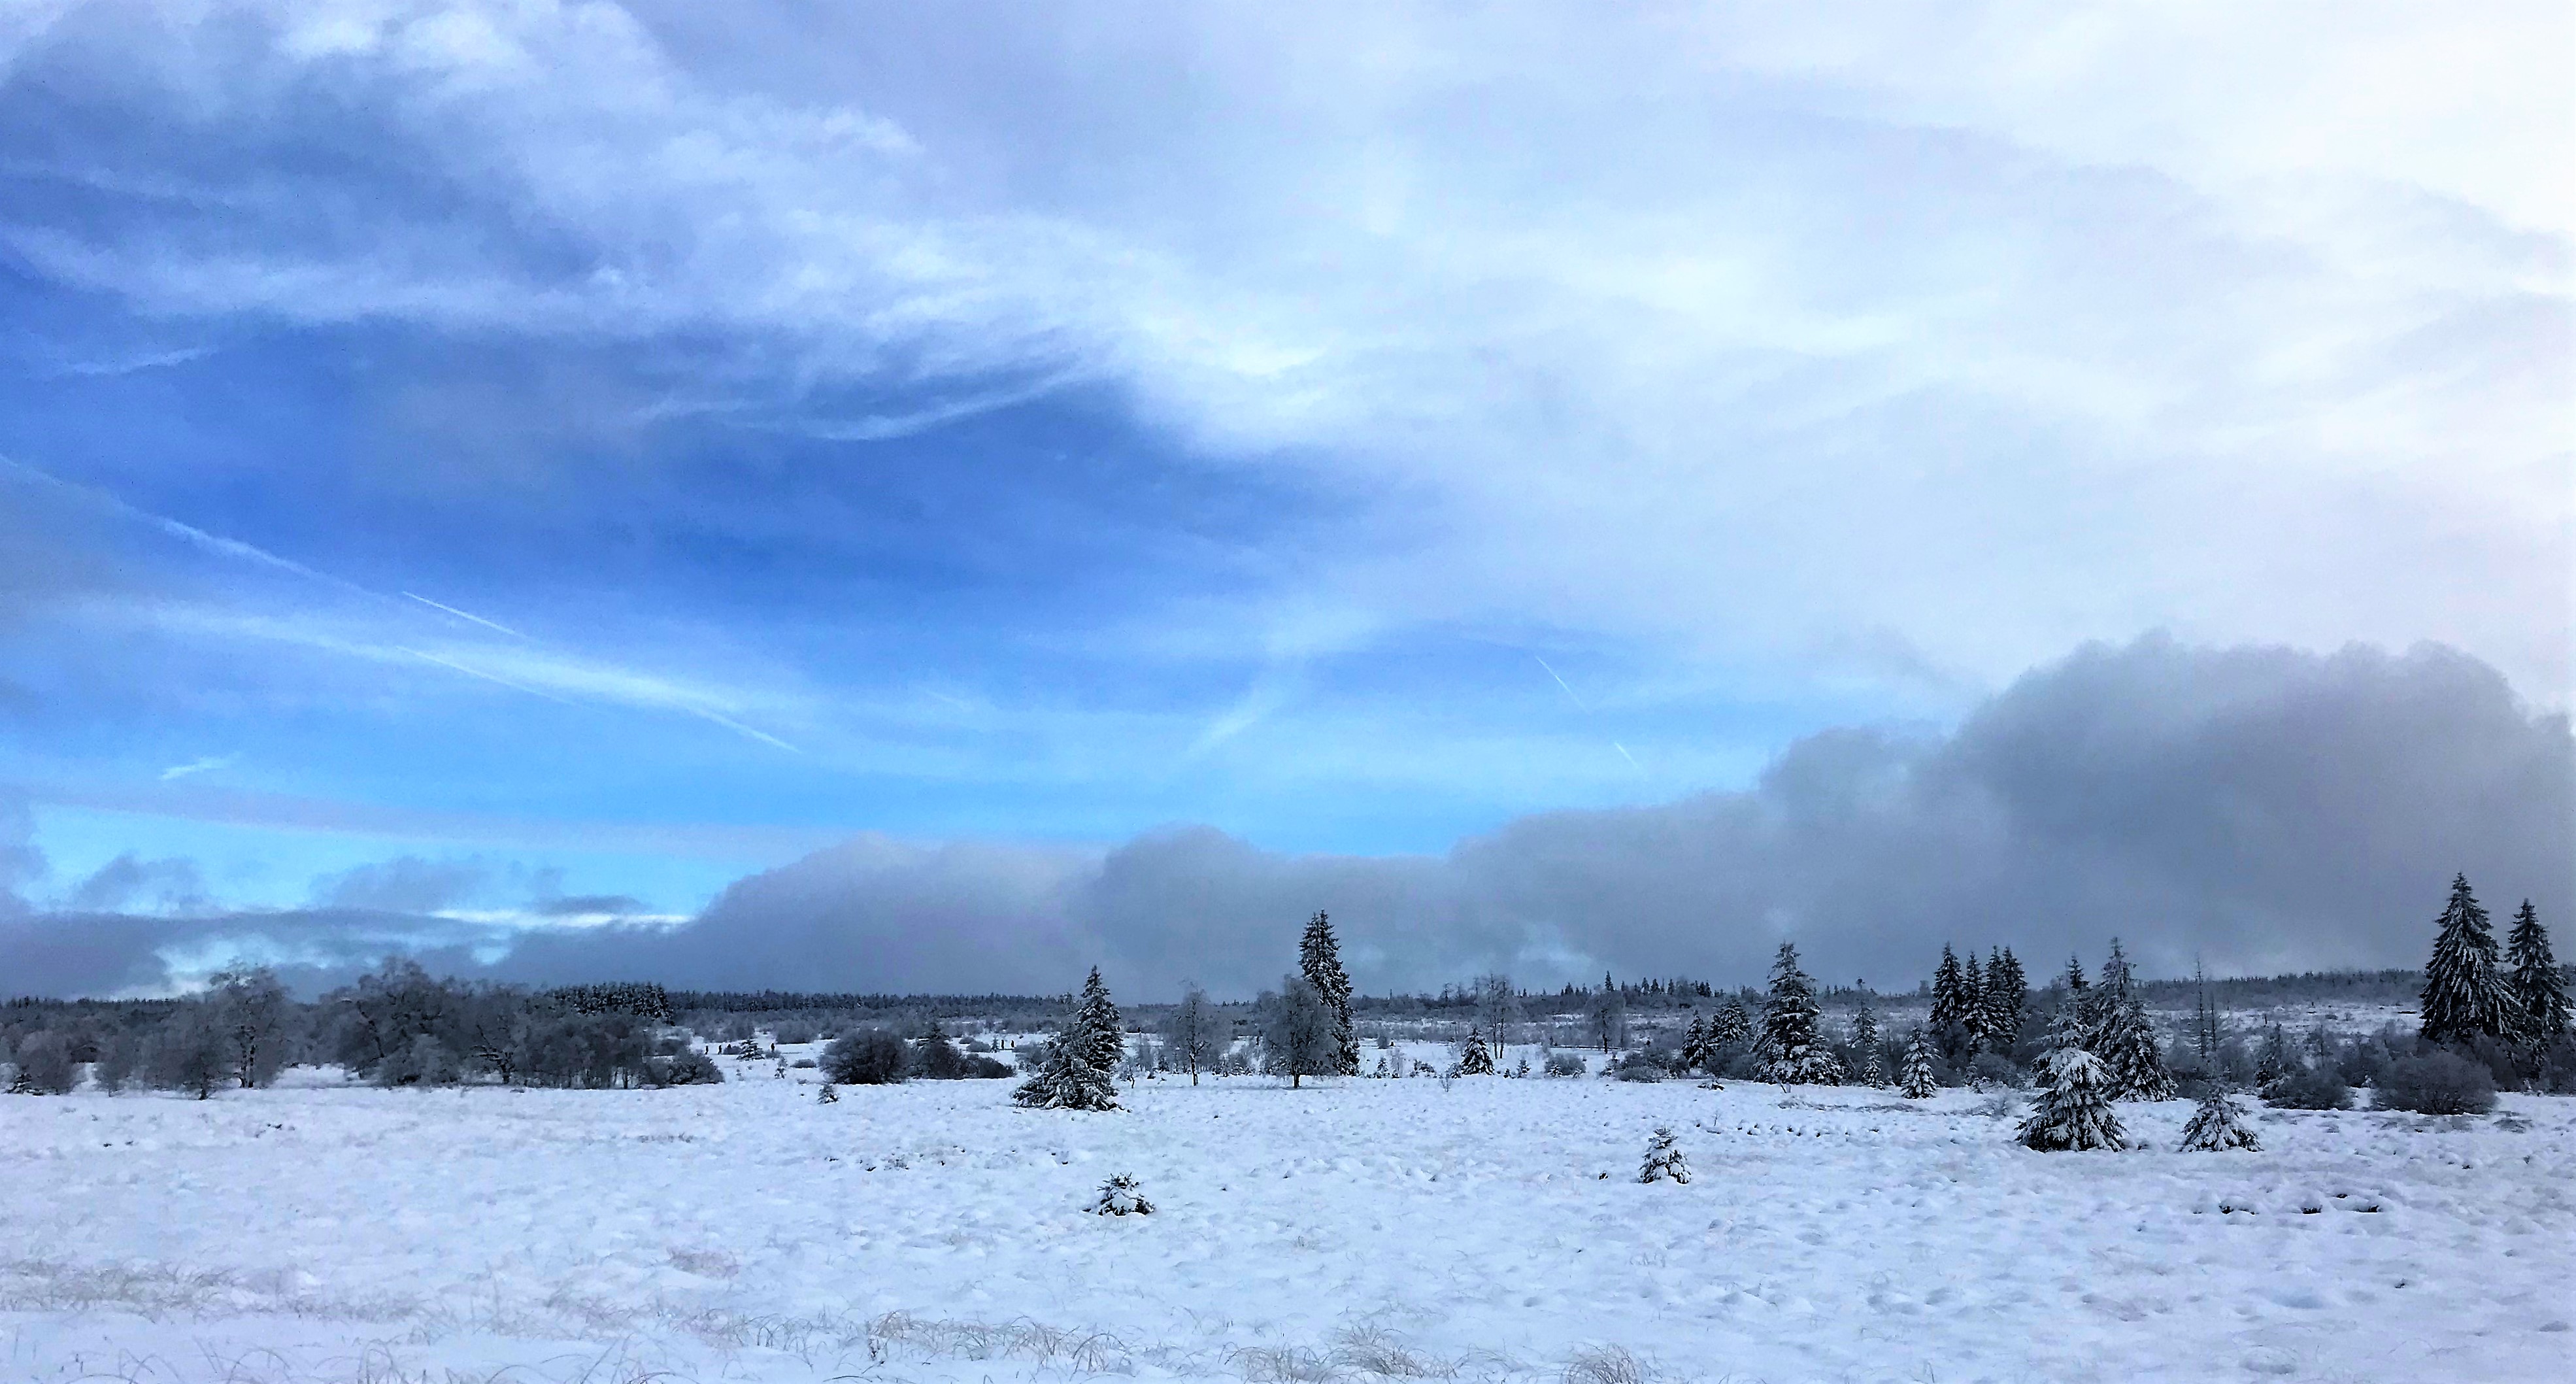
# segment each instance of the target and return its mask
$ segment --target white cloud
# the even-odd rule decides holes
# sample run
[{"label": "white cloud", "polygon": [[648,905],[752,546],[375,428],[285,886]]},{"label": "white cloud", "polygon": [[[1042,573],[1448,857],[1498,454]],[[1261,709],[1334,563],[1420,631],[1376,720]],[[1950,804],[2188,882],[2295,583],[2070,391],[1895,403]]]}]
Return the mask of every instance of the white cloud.
[{"label": "white cloud", "polygon": [[[199,44],[194,10],[95,21],[127,53],[124,101],[293,147],[275,112],[325,101],[376,127],[379,179],[437,179],[441,198],[414,204],[279,171],[189,174],[223,215],[118,231],[6,222],[0,236],[36,269],[167,309],[613,336],[715,330],[793,359],[798,378],[955,384],[991,377],[1110,381],[1215,459],[1287,469],[1405,517],[1399,542],[1319,566],[1278,609],[1349,609],[1353,628],[1510,618],[1600,631],[1789,676],[1991,681],[2079,640],[2168,625],[2200,638],[2447,640],[2486,655],[2547,702],[2569,696],[2576,487],[2571,471],[2568,14],[2559,7],[1973,7],[1812,16],[1778,7],[1516,11],[1464,26],[1401,9],[1012,16],[930,84],[894,75],[875,55],[939,23],[990,27],[990,16],[804,15],[797,33],[596,3],[301,3],[242,6],[266,44]],[[478,650],[478,671],[560,691],[723,705]],[[1887,630],[1905,660],[1855,656],[1851,629]]]}]

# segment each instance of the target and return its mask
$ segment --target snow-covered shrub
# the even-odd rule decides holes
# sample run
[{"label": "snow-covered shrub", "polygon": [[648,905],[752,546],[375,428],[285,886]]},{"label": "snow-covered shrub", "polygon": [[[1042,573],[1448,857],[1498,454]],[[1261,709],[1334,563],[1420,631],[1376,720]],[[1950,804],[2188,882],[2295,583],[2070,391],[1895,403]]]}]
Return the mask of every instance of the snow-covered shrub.
[{"label": "snow-covered shrub", "polygon": [[93,1079],[101,1090],[112,1093],[122,1090],[134,1077],[142,1057],[142,1042],[132,1033],[118,1033],[101,1042],[98,1059],[92,1067]]},{"label": "snow-covered shrub", "polygon": [[644,1066],[645,1079],[648,1084],[659,1087],[701,1084],[719,1084],[725,1079],[721,1068],[705,1053],[692,1048],[671,1056],[648,1058]]},{"label": "snow-covered shrub", "polygon": [[2184,1130],[2178,1151],[2219,1151],[2236,1150],[2259,1151],[2260,1145],[2255,1132],[2241,1123],[2242,1111],[2224,1088],[2214,1088],[2200,1102]]},{"label": "snow-covered shrub", "polygon": [[1141,1196],[1137,1180],[1128,1174],[1116,1174],[1103,1183],[1097,1197],[1087,1209],[1096,1214],[1119,1216],[1153,1214],[1155,1207]]},{"label": "snow-covered shrub", "polygon": [[1691,1182],[1691,1174],[1671,1128],[1658,1125],[1650,1134],[1637,1181],[1648,1184],[1666,1180],[1681,1184]]},{"label": "snow-covered shrub", "polygon": [[774,1033],[774,1041],[781,1045],[801,1045],[816,1042],[816,1030],[811,1024],[789,1022],[778,1025]]},{"label": "snow-covered shrub", "polygon": [[77,1083],[78,1068],[71,1058],[71,1045],[63,1033],[49,1028],[29,1034],[18,1042],[15,1052],[15,1071],[8,1090],[20,1094],[68,1094]]},{"label": "snow-covered shrub", "polygon": [[840,1099],[835,1085],[828,1082],[821,1087],[817,1100],[819,1104],[837,1103]]},{"label": "snow-covered shrub", "polygon": [[2494,1080],[2487,1067],[2443,1048],[2396,1060],[2384,1084],[2375,1092],[2374,1107],[2433,1115],[2484,1114],[2494,1107],[2496,1096]]},{"label": "snow-covered shrub", "polygon": [[1587,1060],[1582,1054],[1570,1051],[1556,1051],[1548,1054],[1545,1063],[1545,1074],[1552,1077],[1578,1077],[1584,1075],[1588,1069]]},{"label": "snow-covered shrub", "polygon": [[820,1060],[820,1070],[834,1083],[865,1085],[900,1083],[905,1078],[910,1060],[910,1051],[904,1041],[884,1029],[868,1028],[845,1034],[827,1047]]},{"label": "snow-covered shrub", "polygon": [[2266,1104],[2277,1108],[2311,1110],[2344,1110],[2352,1107],[2352,1092],[2337,1070],[2324,1063],[2294,1065],[2263,1091]]},{"label": "snow-covered shrub", "polygon": [[2103,1063],[2081,1048],[2060,1047],[2046,1058],[2042,1074],[2042,1092],[2033,1110],[2018,1131],[2024,1146],[2041,1151],[2123,1150],[2127,1145],[2124,1131],[2109,1102],[2113,1078]]}]

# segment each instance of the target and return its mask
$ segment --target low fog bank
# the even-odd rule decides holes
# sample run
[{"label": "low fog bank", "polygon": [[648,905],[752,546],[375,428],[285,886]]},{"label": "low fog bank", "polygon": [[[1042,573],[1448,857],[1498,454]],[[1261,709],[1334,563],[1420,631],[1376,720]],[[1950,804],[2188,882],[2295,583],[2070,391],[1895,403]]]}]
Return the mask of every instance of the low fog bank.
[{"label": "low fog bank", "polygon": [[737,882],[688,924],[493,935],[445,919],[341,910],[178,918],[105,913],[0,915],[0,988],[49,995],[147,989],[179,959],[246,937],[285,936],[319,962],[311,983],[395,945],[428,950],[453,970],[538,982],[634,977],[686,988],[1061,993],[1097,962],[1125,996],[1162,999],[1193,977],[1221,995],[1250,995],[1292,964],[1297,928],[1318,907],[1333,913],[1354,978],[1367,991],[1427,989],[1495,969],[1535,986],[1601,975],[1685,975],[1729,985],[1758,979],[1780,939],[1795,939],[1819,978],[1907,986],[1928,973],[1943,941],[2013,947],[2037,966],[2121,936],[2144,974],[2235,973],[2420,964],[2451,875],[2464,871],[2499,912],[2528,896],[2556,924],[2576,897],[2576,748],[2564,715],[2532,713],[2491,666],[2450,650],[2199,648],[2153,636],[2125,646],[2090,646],[2022,677],[1945,734],[1842,727],[1799,739],[1749,788],[1638,808],[1532,814],[1434,857],[1281,855],[1205,826],[1160,829],[1103,852],[979,843],[924,847],[864,836]]}]

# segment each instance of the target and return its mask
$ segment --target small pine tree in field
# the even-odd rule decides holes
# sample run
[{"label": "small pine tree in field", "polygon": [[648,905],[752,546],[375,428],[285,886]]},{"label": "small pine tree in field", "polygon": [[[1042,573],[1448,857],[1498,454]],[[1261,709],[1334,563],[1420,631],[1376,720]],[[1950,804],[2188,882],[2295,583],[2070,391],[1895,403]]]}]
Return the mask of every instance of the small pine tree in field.
[{"label": "small pine tree in field", "polygon": [[1713,1055],[1706,1023],[1701,1016],[1693,1015],[1679,1049],[1678,1056],[1684,1071],[1696,1071],[1706,1066]]},{"label": "small pine tree in field", "polygon": [[1494,1062],[1479,1030],[1470,1028],[1466,1042],[1457,1066],[1457,1072],[1461,1075],[1490,1075],[1494,1073]]},{"label": "small pine tree in field", "polygon": [[2199,1103],[2184,1130],[2178,1151],[2222,1151],[2235,1150],[2260,1151],[2257,1135],[2242,1123],[2242,1113],[2231,1094],[2222,1088],[2214,1088]]},{"label": "small pine tree in field", "polygon": [[1038,1070],[1013,1093],[1015,1103],[1034,1108],[1085,1111],[1119,1110],[1113,1074],[1126,1049],[1120,1017],[1095,966],[1090,973],[1077,1009]]},{"label": "small pine tree in field", "polygon": [[1155,1207],[1141,1196],[1137,1179],[1127,1174],[1116,1174],[1103,1183],[1096,1198],[1088,1209],[1096,1214],[1118,1216],[1153,1214]]},{"label": "small pine tree in field", "polygon": [[1783,1084],[1838,1084],[1842,1078],[1840,1063],[1822,1043],[1818,1033],[1819,1007],[1815,999],[1813,981],[1801,969],[1794,944],[1782,943],[1775,961],[1764,1009],[1760,1045],[1763,1061],[1762,1079]]},{"label": "small pine tree in field", "polygon": [[2097,1058],[2078,1047],[2058,1047],[2051,1052],[2042,1064],[2042,1091],[2031,1115],[2020,1124],[2019,1139],[2026,1147],[2041,1151],[2123,1150],[2127,1145],[2125,1133],[2110,1103],[2111,1074]]},{"label": "small pine tree in field", "polygon": [[1691,1182],[1691,1174],[1671,1128],[1658,1125],[1650,1136],[1637,1180],[1645,1185],[1667,1180],[1681,1184]]},{"label": "small pine tree in field", "polygon": [[835,1085],[827,1082],[821,1088],[818,1097],[818,1104],[827,1104],[836,1103],[840,1100]]},{"label": "small pine tree in field", "polygon": [[2544,1048],[2569,1034],[2571,1006],[2564,975],[2555,958],[2551,944],[2530,900],[2523,901],[2508,939],[2508,958],[2512,967],[2509,982],[2519,1039],[2529,1047]]},{"label": "small pine tree in field", "polygon": [[1881,1036],[1874,1010],[1864,996],[1853,1019],[1851,1037],[1860,1084],[1870,1087],[1881,1087],[1886,1084],[1882,1060],[1880,1056]]},{"label": "small pine tree in field", "polygon": [[1912,1031],[1904,1056],[1904,1064],[1898,1087],[1899,1095],[1909,1099],[1926,1099],[1937,1093],[1937,1083],[1933,1069],[1931,1048],[1925,1032],[1919,1027]]},{"label": "small pine tree in field", "polygon": [[2512,1030],[2512,1001],[2497,974],[2497,949],[2486,911],[2477,902],[2464,875],[2455,877],[2450,898],[2441,917],[2421,996],[2420,1036],[2434,1043],[2464,1042],[2480,1037],[2503,1038]]}]

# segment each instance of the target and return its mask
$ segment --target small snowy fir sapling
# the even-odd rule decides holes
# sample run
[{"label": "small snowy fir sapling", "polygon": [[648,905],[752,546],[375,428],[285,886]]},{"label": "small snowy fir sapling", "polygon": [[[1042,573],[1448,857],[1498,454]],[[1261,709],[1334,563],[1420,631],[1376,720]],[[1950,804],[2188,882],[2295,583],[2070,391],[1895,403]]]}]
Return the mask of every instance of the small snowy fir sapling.
[{"label": "small snowy fir sapling", "polygon": [[1860,1069],[1857,1077],[1863,1086],[1882,1087],[1886,1084],[1882,1061],[1880,1055],[1881,1035],[1873,1008],[1864,996],[1852,1021],[1851,1040]]},{"label": "small snowy fir sapling", "polygon": [[1456,1067],[1457,1073],[1461,1075],[1492,1075],[1495,1070],[1493,1060],[1479,1030],[1471,1028]]},{"label": "small snowy fir sapling", "polygon": [[1904,1056],[1904,1064],[1898,1087],[1899,1095],[1909,1099],[1924,1099],[1933,1096],[1937,1090],[1929,1042],[1925,1032],[1919,1027],[1912,1031]]},{"label": "small snowy fir sapling", "polygon": [[817,1104],[826,1104],[837,1103],[840,1099],[834,1084],[827,1082],[821,1087],[817,1100]]},{"label": "small snowy fir sapling", "polygon": [[1681,1184],[1691,1182],[1691,1174],[1671,1128],[1658,1125],[1650,1135],[1637,1181],[1648,1184],[1666,1180]]},{"label": "small snowy fir sapling", "polygon": [[2241,1122],[2242,1112],[2228,1091],[2214,1087],[2200,1102],[2183,1132],[2179,1151],[2220,1151],[2235,1150],[2260,1151],[2256,1133]]},{"label": "small snowy fir sapling", "polygon": [[1529,1058],[1525,1055],[1520,1058],[1512,1075],[1518,1078],[1528,1078],[1531,1074],[1531,1068]]},{"label": "small snowy fir sapling", "polygon": [[1116,1174],[1103,1183],[1097,1197],[1088,1209],[1096,1214],[1117,1216],[1153,1214],[1155,1207],[1140,1195],[1138,1179],[1126,1174]]},{"label": "small snowy fir sapling", "polygon": [[2110,1103],[2111,1074],[2094,1055],[2074,1046],[2054,1049],[2042,1063],[2042,1092],[2031,1115],[2020,1125],[2019,1138],[2026,1147],[2041,1151],[2125,1150],[2126,1135]]}]

